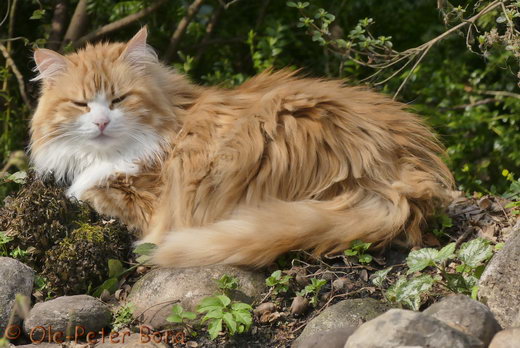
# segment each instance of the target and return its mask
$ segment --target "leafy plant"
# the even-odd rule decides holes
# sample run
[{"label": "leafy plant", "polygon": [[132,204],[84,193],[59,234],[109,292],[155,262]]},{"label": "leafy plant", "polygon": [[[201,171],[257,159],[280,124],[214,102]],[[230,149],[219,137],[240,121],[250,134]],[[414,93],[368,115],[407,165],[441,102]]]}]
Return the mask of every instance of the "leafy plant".
[{"label": "leafy plant", "polygon": [[193,320],[195,319],[197,315],[193,312],[185,311],[181,305],[179,304],[174,304],[172,308],[172,314],[165,319],[169,322],[175,323],[184,324],[186,320]]},{"label": "leafy plant", "polygon": [[512,200],[513,201],[509,203],[504,207],[512,210],[512,215],[520,215],[520,179],[514,180],[514,174],[507,170],[503,170],[502,175],[510,182],[510,186],[504,195],[505,198]]},{"label": "leafy plant", "polygon": [[275,270],[266,280],[266,285],[269,287],[273,288],[273,294],[275,294],[284,293],[288,291],[289,287],[289,281],[293,278],[289,275],[282,275],[282,271],[280,270]]},{"label": "leafy plant", "polygon": [[[408,268],[406,275],[402,275],[386,292],[385,296],[390,301],[395,302],[418,311],[425,298],[433,286],[437,285],[451,292],[467,294],[476,299],[478,291],[478,280],[484,270],[486,262],[490,259],[494,251],[502,246],[498,245],[495,250],[486,239],[477,238],[462,244],[456,251],[456,243],[451,243],[439,250],[431,248],[426,248],[410,251],[406,261]],[[391,269],[385,269],[376,274],[371,280],[375,285],[380,287]],[[445,263],[450,259],[457,266],[448,268]],[[433,274],[421,274],[428,268],[433,268]]]},{"label": "leafy plant", "polygon": [[126,304],[120,307],[114,315],[113,326],[113,330],[115,330],[116,331],[129,326],[133,320],[133,317],[134,307],[132,303],[126,303]]},{"label": "leafy plant", "polygon": [[318,304],[318,296],[321,289],[327,282],[324,279],[310,278],[311,284],[306,285],[304,289],[295,293],[299,296],[306,297],[310,296],[310,298],[309,303],[315,306]]},{"label": "leafy plant", "polygon": [[229,291],[230,290],[234,290],[238,288],[238,278],[224,274],[217,282],[218,287],[225,292]]},{"label": "leafy plant", "polygon": [[435,218],[435,222],[436,226],[432,231],[433,234],[438,237],[444,237],[446,234],[446,229],[447,229],[453,226],[453,222],[451,218],[445,213],[442,213]]},{"label": "leafy plant", "polygon": [[350,248],[344,251],[345,256],[351,256],[356,257],[359,263],[370,263],[373,259],[373,257],[369,254],[365,252],[370,248],[371,244],[372,243],[366,243],[359,240],[356,240],[351,243]]},{"label": "leafy plant", "polygon": [[114,293],[117,289],[119,284],[119,280],[121,276],[127,272],[128,270],[123,267],[121,261],[113,259],[109,259],[108,262],[109,278],[106,280],[99,286],[93,291],[93,296],[98,297],[102,294],[105,289],[110,293]]},{"label": "leafy plant", "polygon": [[207,297],[201,301],[197,308],[197,313],[206,313],[202,319],[202,323],[207,322],[208,332],[212,340],[216,338],[223,329],[223,325],[225,325],[230,335],[247,331],[252,324],[252,307],[246,303],[238,302],[232,302],[230,298],[226,295],[222,294],[222,295]]}]

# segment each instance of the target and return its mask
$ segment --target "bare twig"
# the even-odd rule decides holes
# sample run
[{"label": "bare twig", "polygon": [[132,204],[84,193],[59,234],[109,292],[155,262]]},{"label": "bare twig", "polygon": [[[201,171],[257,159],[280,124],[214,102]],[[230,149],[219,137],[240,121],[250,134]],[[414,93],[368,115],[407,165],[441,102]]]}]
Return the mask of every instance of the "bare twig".
[{"label": "bare twig", "polygon": [[6,61],[16,78],[18,83],[20,93],[22,98],[27,105],[28,107],[32,109],[32,106],[29,98],[26,92],[25,85],[25,83],[23,79],[23,76],[17,67],[15,63],[10,55],[8,50],[7,50],[6,46],[1,43],[0,44],[0,50]]},{"label": "bare twig", "polygon": [[62,51],[66,45],[77,40],[81,36],[85,29],[87,22],[88,18],[87,11],[87,0],[79,0],[71,20],[68,27],[63,41],[60,48]]},{"label": "bare twig", "polygon": [[59,49],[61,42],[65,29],[65,23],[67,19],[67,14],[68,0],[59,0],[56,4],[54,11],[52,20],[51,25],[51,32],[48,39],[47,44],[47,48],[55,50]]},{"label": "bare twig", "polygon": [[161,6],[167,2],[167,0],[158,0],[148,7],[136,13],[127,16],[121,19],[97,29],[87,34],[80,38],[75,42],[73,44],[74,47],[78,47],[89,41],[95,40],[107,34],[115,31],[125,27],[137,21],[151,13],[155,11]]},{"label": "bare twig", "polygon": [[199,61],[205,50],[215,28],[217,24],[223,9],[222,6],[217,6],[214,10],[212,14],[211,18],[206,27],[206,32],[203,38],[200,43],[201,46],[199,48],[195,57],[195,61]]},{"label": "bare twig", "polygon": [[7,1],[6,5],[7,3],[6,13],[4,17],[0,22],[0,26],[2,26],[8,18],[9,17],[10,9],[10,0],[7,0]]},{"label": "bare twig", "polygon": [[186,15],[182,18],[173,34],[170,39],[170,42],[164,57],[164,61],[167,63],[171,62],[175,57],[177,52],[177,48],[189,24],[195,15],[199,10],[204,1],[205,0],[194,0],[192,4],[188,7]]}]

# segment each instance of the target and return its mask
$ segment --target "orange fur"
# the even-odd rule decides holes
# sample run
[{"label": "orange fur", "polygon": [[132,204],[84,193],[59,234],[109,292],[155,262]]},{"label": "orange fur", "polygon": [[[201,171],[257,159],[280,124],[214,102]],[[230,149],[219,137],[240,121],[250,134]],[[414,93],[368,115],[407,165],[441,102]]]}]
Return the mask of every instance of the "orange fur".
[{"label": "orange fur", "polygon": [[179,267],[212,264],[266,265],[282,253],[295,249],[311,249],[317,254],[340,251],[356,238],[384,245],[403,232],[411,245],[420,244],[423,219],[449,201],[453,178],[440,157],[442,149],[432,133],[418,117],[403,110],[405,106],[364,88],[345,86],[342,81],[302,78],[289,71],[265,72],[232,90],[195,86],[158,62],[143,62],[139,69],[120,58],[127,47],[123,44],[98,44],[68,56],[65,71],[44,82],[41,99],[31,125],[33,158],[48,151],[47,135],[62,124],[77,117],[78,111],[66,102],[80,94],[91,97],[101,89],[131,91],[120,107],[142,123],[152,127],[165,140],[155,158],[139,159],[139,172],[130,174],[115,172],[105,181],[90,188],[81,197],[102,213],[115,216],[142,232],[144,240],[160,245],[153,259],[159,264]]}]

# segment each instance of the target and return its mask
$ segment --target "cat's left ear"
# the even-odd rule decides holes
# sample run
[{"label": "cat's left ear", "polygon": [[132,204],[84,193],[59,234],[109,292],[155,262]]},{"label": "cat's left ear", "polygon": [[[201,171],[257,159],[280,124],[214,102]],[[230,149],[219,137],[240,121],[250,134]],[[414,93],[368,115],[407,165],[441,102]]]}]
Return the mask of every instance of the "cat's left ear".
[{"label": "cat's left ear", "polygon": [[157,61],[157,56],[151,47],[147,45],[147,36],[148,34],[147,27],[145,26],[137,32],[134,36],[126,45],[126,47],[121,56],[134,63],[144,63],[152,61],[154,62]]}]

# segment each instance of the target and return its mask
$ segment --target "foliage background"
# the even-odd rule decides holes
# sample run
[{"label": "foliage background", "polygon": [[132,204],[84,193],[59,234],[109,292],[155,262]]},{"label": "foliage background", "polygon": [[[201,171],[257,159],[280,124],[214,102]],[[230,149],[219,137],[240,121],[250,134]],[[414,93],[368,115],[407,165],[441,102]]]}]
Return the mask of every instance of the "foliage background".
[{"label": "foliage background", "polygon": [[[398,0],[387,1],[365,0],[312,0],[302,11],[283,0],[137,0],[121,1],[99,0],[3,0],[0,4],[0,86],[0,159],[4,165],[3,172],[12,172],[22,165],[11,154],[26,147],[28,138],[27,125],[38,96],[38,85],[31,82],[33,63],[31,58],[33,47],[45,47],[67,52],[82,45],[86,37],[95,40],[128,40],[142,25],[147,25],[150,31],[149,42],[165,62],[186,73],[197,83],[230,87],[241,83],[251,76],[267,68],[302,68],[307,75],[347,78],[350,84],[366,83],[392,96],[406,78],[406,83],[397,96],[398,100],[409,104],[410,109],[424,116],[436,130],[447,147],[449,156],[447,160],[455,175],[460,188],[469,191],[504,193],[515,173],[520,173],[520,93],[518,85],[518,49],[516,35],[518,2],[509,1],[480,17],[473,24],[455,32],[433,46],[417,67],[411,71],[410,65],[383,84],[375,84],[397,72],[398,65],[380,72],[377,79],[367,79],[376,71],[330,49],[329,45],[320,41],[320,36],[300,24],[306,16],[318,24],[320,7],[336,17],[327,29],[326,41],[352,36],[360,20],[371,17],[374,22],[369,28],[374,37],[391,37],[392,48],[401,51],[418,46],[478,13],[492,1]],[[366,32],[362,32],[360,47],[369,37]],[[508,27],[513,34],[504,39]],[[503,169],[508,169],[509,176],[503,176]],[[370,42],[365,49],[371,51]]]}]

